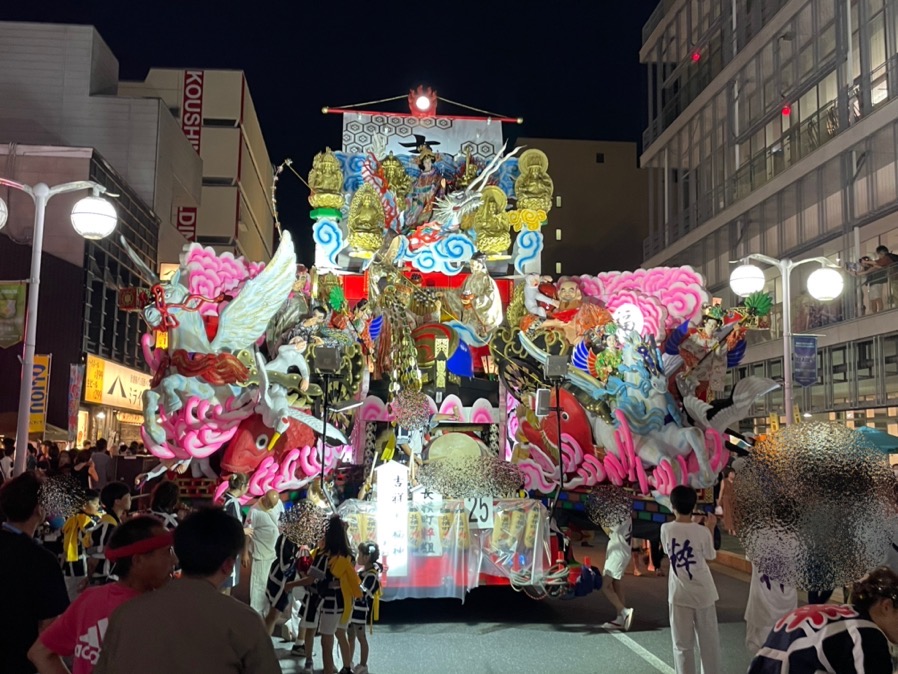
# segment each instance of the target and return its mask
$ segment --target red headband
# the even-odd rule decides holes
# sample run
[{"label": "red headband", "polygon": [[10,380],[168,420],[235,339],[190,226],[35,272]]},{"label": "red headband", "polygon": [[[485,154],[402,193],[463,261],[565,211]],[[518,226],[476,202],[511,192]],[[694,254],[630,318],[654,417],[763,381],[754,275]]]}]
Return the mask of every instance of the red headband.
[{"label": "red headband", "polygon": [[117,548],[106,548],[104,553],[107,560],[112,561],[116,561],[139,554],[145,554],[166,547],[170,547],[173,542],[173,536],[172,532],[167,532],[150,538],[141,540],[131,544]]}]

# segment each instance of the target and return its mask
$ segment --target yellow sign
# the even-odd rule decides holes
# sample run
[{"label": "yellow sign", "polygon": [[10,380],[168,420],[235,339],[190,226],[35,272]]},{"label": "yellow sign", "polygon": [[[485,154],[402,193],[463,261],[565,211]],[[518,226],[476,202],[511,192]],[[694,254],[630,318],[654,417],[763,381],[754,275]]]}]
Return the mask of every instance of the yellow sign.
[{"label": "yellow sign", "polygon": [[46,420],[49,391],[49,385],[51,361],[51,355],[41,355],[35,354],[32,372],[29,406],[29,434],[43,434],[46,429]]},{"label": "yellow sign", "polygon": [[771,413],[768,418],[769,424],[769,428],[770,432],[775,432],[779,430],[780,426],[780,421],[778,413]]},{"label": "yellow sign", "polygon": [[92,355],[87,355],[84,384],[84,401],[138,411],[142,411],[142,393],[150,388],[150,375]]}]

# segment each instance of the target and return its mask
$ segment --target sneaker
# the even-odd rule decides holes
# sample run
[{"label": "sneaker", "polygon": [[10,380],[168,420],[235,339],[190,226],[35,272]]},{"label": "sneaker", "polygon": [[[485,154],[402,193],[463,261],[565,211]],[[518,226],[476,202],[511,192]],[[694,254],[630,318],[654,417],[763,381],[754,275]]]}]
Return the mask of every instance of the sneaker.
[{"label": "sneaker", "polygon": [[618,619],[621,623],[624,631],[629,631],[631,626],[634,612],[634,609],[630,608],[625,608],[621,613]]},{"label": "sneaker", "polygon": [[353,674],[352,669],[349,667],[344,667],[340,670],[339,670],[338,674]]},{"label": "sneaker", "polygon": [[614,621],[605,622],[601,626],[602,629],[609,630],[623,630],[623,626],[619,621],[618,623],[619,618]]},{"label": "sneaker", "polygon": [[303,667],[303,671],[307,674],[314,674],[314,664],[312,658],[307,658],[304,663]]},{"label": "sneaker", "polygon": [[295,644],[290,651],[290,655],[294,657],[305,657],[305,651],[304,644]]},{"label": "sneaker", "polygon": [[362,665],[360,664],[355,667],[353,671],[353,674],[368,674],[368,668],[366,665]]}]

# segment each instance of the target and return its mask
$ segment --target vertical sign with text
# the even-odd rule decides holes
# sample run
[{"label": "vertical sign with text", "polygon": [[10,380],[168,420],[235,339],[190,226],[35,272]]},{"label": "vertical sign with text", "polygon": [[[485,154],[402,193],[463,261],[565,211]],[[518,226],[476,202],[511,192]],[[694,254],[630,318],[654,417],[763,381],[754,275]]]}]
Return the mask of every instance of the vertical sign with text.
[{"label": "vertical sign with text", "polygon": [[803,387],[811,386],[817,383],[818,378],[817,361],[817,336],[797,335],[792,337],[793,363],[793,381]]},{"label": "vertical sign with text", "polygon": [[68,442],[73,443],[77,440],[78,424],[78,414],[80,407],[81,396],[85,370],[85,365],[81,364],[70,364],[70,374],[67,406],[68,420],[67,426],[68,436]]},{"label": "vertical sign with text", "polygon": [[[200,155],[203,117],[204,70],[185,70],[184,75],[184,84],[181,109],[181,129],[199,156]],[[179,232],[189,241],[196,241],[198,209],[194,207],[178,207],[176,217],[176,226]]]},{"label": "vertical sign with text", "polygon": [[32,373],[29,403],[29,434],[43,434],[46,429],[46,421],[51,362],[51,356],[35,354]]},{"label": "vertical sign with text", "polygon": [[377,476],[377,530],[381,554],[387,574],[391,577],[404,577],[408,575],[409,537],[408,529],[409,517],[408,490],[408,467],[393,461],[388,461],[375,469]]}]

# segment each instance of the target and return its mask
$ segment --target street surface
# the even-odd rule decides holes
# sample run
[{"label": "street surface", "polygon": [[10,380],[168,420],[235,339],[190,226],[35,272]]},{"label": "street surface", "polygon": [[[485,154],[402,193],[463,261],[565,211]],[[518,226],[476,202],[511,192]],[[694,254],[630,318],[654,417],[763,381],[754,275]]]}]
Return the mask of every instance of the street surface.
[{"label": "street surface", "polygon": [[[569,674],[625,673],[630,674],[674,674],[667,610],[667,579],[653,576],[634,577],[628,574],[624,582],[628,605],[636,608],[632,629],[625,634],[607,632],[598,626],[613,618],[613,609],[600,592],[568,601],[556,600],[534,601],[508,588],[479,588],[468,595],[464,604],[454,600],[407,600],[381,603],[381,619],[370,638],[369,670],[374,674],[509,674],[555,672]],[[745,673],[751,658],[744,646],[743,614],[748,592],[748,576],[714,564],[713,573],[720,597],[717,607],[724,667],[722,674]],[[285,673],[301,672],[302,660],[289,657],[289,644],[274,640]],[[601,548],[578,551],[589,555],[600,568]],[[316,672],[321,668],[320,644],[316,639],[315,654]]]}]

